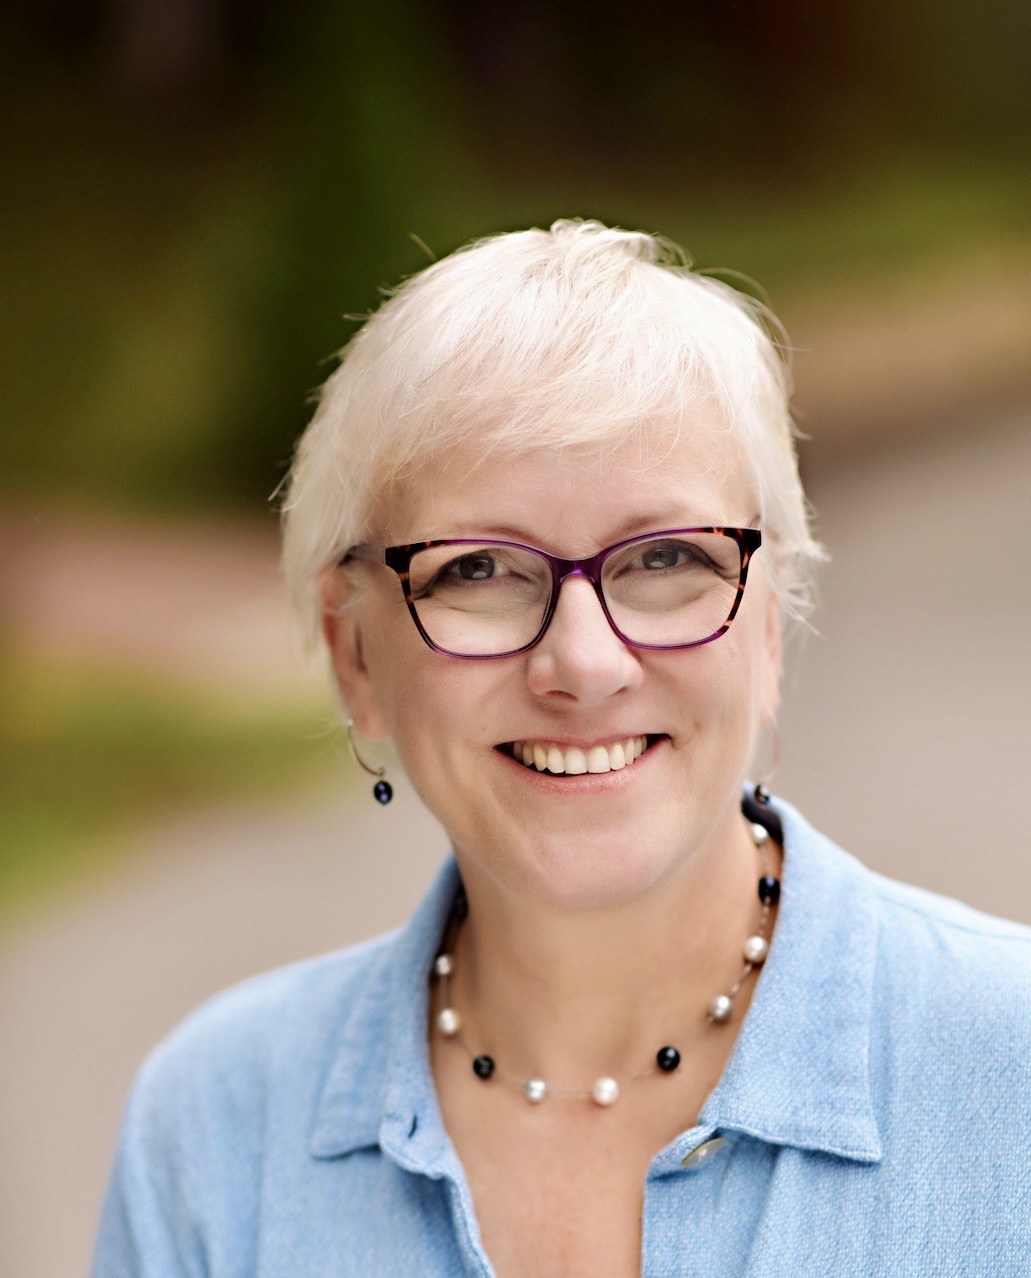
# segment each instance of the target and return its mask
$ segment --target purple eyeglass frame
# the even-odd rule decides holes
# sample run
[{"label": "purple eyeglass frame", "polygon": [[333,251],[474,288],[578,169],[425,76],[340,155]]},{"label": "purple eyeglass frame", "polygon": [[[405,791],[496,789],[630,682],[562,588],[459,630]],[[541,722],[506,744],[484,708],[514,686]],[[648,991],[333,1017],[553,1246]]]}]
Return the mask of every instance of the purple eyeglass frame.
[{"label": "purple eyeglass frame", "polygon": [[[487,538],[448,538],[427,540],[384,548],[362,543],[350,547],[337,563],[342,565],[353,559],[384,564],[398,575],[408,610],[422,639],[433,650],[454,658],[468,660],[494,660],[521,654],[533,648],[544,636],[554,615],[563,582],[570,576],[581,575],[591,582],[610,628],[623,643],[632,648],[661,651],[686,649],[709,643],[726,633],[739,609],[745,588],[750,560],[762,541],[761,530],[755,528],[700,526],[655,531],[624,539],[583,560],[562,558],[527,544]],[[410,564],[415,554],[423,550],[444,545],[465,546],[495,546],[522,550],[535,554],[549,565],[552,576],[552,593],[539,630],[529,643],[503,653],[473,654],[452,652],[434,642],[422,625],[411,593]],[[734,600],[724,623],[708,637],[685,644],[647,644],[634,642],[623,634],[611,616],[601,584],[602,568],[610,555],[634,543],[698,533],[721,535],[734,539],[740,551],[740,572]]]}]

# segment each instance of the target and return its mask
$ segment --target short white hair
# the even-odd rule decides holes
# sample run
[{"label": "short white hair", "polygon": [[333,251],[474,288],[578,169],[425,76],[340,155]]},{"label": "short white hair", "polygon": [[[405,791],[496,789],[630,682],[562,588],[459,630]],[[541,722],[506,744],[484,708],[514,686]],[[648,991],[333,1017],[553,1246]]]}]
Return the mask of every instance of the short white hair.
[{"label": "short white hair", "polygon": [[[798,470],[790,408],[790,376],[778,323],[764,307],[723,282],[692,270],[681,249],[656,236],[606,227],[597,221],[560,220],[550,228],[496,235],[470,244],[405,281],[375,312],[340,353],[340,364],[323,386],[315,415],[299,441],[284,500],[284,566],[311,649],[317,644],[320,616],[319,585],[323,570],[368,535],[369,514],[394,484],[460,449],[476,458],[582,446],[614,449],[630,439],[676,448],[678,432],[701,402],[714,404],[754,475],[771,579],[787,618],[802,618],[811,604],[813,568],[823,555],[813,538]],[[426,529],[419,535],[444,536],[448,530]]]}]

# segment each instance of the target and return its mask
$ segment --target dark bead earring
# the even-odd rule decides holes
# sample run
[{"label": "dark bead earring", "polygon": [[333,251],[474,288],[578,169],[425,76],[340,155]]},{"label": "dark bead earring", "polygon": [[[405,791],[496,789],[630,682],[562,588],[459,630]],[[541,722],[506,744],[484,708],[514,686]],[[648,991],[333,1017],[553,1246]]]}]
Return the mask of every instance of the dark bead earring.
[{"label": "dark bead earring", "polygon": [[370,766],[361,756],[356,744],[353,720],[349,720],[346,728],[348,743],[353,757],[360,767],[368,774],[378,778],[373,788],[373,795],[379,804],[386,805],[393,799],[393,789],[389,782],[383,779],[385,775],[385,768],[381,766],[377,768]]}]

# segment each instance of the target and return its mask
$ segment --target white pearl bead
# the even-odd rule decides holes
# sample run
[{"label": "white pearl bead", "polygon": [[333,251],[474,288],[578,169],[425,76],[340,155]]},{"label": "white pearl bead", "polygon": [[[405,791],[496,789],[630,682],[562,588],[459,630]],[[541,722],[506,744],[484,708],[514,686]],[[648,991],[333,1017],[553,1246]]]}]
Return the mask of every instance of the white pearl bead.
[{"label": "white pearl bead", "polygon": [[761,846],[769,839],[769,833],[765,827],[758,823],[751,823],[751,830],[754,841],[757,847]]},{"label": "white pearl bead", "polygon": [[713,1021],[724,1022],[729,1019],[733,1009],[733,1002],[729,995],[722,994],[713,998],[709,1006],[709,1014]]},{"label": "white pearl bead", "polygon": [[526,1082],[523,1089],[527,1100],[535,1104],[540,1103],[545,1097],[547,1093],[547,1085],[544,1079],[534,1078]]},{"label": "white pearl bead", "polygon": [[461,1019],[459,1014],[454,1008],[446,1007],[441,1010],[436,1019],[437,1027],[441,1034],[447,1037],[451,1037],[457,1034],[461,1027]]},{"label": "white pearl bead", "polygon": [[746,962],[753,964],[761,964],[768,956],[769,944],[765,937],[757,934],[748,937],[744,943],[743,954]]},{"label": "white pearl bead", "polygon": [[434,972],[436,976],[441,977],[450,976],[453,971],[453,960],[451,955],[445,953],[440,955],[435,959],[434,966]]},{"label": "white pearl bead", "polygon": [[619,1086],[617,1081],[610,1077],[600,1077],[594,1083],[591,1094],[594,1102],[600,1106],[611,1106],[619,1097]]}]

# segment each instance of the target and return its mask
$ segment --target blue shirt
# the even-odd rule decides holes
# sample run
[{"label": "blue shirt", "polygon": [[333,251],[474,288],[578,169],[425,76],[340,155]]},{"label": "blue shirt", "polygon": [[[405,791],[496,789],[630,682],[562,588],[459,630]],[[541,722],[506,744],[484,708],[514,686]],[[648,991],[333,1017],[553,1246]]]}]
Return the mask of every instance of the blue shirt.
[{"label": "blue shirt", "polygon": [[[774,801],[786,827],[783,895],[771,951],[725,1072],[694,1126],[654,1156],[645,1183],[642,1272],[648,1278],[798,1278],[799,1274],[963,1278],[1031,1275],[1031,931],[875,875],[810,828],[790,806]],[[129,1103],[95,1253],[94,1278],[297,1278],[490,1275],[467,1184],[437,1107],[427,1051],[428,972],[456,889],[458,869],[449,861],[407,928],[374,942],[257,978],[216,998],[190,1018],[147,1060]]]}]

